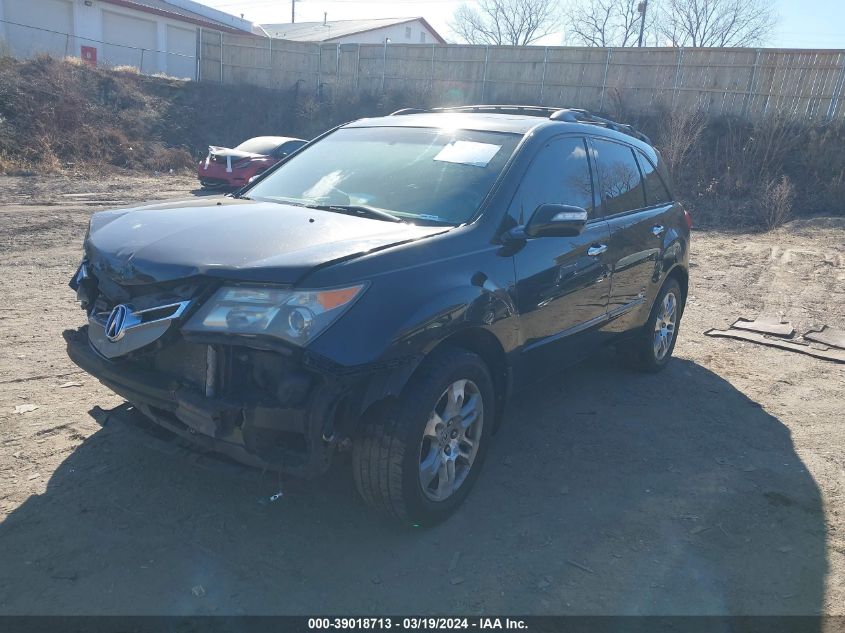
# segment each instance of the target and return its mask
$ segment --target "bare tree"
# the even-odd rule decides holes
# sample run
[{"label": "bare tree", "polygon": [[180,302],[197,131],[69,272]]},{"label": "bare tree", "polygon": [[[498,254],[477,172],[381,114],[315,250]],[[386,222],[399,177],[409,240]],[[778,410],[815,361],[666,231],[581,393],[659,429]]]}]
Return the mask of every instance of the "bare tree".
[{"label": "bare tree", "polygon": [[673,46],[714,47],[749,46],[762,43],[771,33],[777,21],[777,15],[770,0],[665,0],[660,18],[661,32]]},{"label": "bare tree", "polygon": [[525,46],[555,32],[560,24],[557,0],[480,0],[476,6],[462,5],[456,10],[450,27],[456,35],[468,43],[479,44]]},{"label": "bare tree", "polygon": [[[570,4],[565,16],[565,23],[568,41],[588,46],[607,47],[623,47],[636,45],[638,38],[642,16],[638,8],[642,0],[577,0]],[[657,15],[657,8],[655,0],[651,0],[648,5],[644,30],[646,41],[654,31]]]}]

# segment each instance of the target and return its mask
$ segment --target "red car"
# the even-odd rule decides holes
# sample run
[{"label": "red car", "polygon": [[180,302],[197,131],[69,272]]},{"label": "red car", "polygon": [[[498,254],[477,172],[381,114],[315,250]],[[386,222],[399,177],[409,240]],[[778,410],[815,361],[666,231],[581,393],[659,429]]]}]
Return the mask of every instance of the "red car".
[{"label": "red car", "polygon": [[306,143],[305,140],[289,137],[263,136],[249,139],[233,149],[214,146],[209,146],[209,154],[198,166],[198,177],[202,186],[206,188],[239,188],[247,184],[250,179],[271,167]]}]

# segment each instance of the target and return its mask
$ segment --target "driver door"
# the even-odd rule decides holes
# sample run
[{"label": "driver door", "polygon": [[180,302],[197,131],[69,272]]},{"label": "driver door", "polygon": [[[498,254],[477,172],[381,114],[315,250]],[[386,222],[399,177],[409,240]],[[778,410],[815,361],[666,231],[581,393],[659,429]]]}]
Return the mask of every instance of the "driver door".
[{"label": "driver door", "polygon": [[[522,360],[535,369],[559,367],[562,360],[577,359],[600,335],[597,328],[606,320],[610,289],[610,265],[607,250],[611,238],[607,222],[596,216],[599,205],[595,195],[592,170],[585,138],[568,136],[553,139],[540,149],[529,167],[511,204],[510,212],[517,224],[524,225],[539,206],[546,203],[559,203],[581,207],[587,210],[589,219],[581,234],[573,237],[547,237],[529,238],[514,256],[516,284],[515,290],[523,349]],[[520,373],[524,376],[537,373],[533,371]]]}]

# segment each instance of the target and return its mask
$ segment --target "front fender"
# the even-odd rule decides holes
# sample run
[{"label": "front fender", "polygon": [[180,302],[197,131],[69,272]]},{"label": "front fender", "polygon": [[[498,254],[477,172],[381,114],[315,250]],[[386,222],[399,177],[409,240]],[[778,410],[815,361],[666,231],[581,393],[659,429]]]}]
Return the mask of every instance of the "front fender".
[{"label": "front fender", "polygon": [[392,345],[424,356],[446,339],[468,328],[482,328],[494,335],[505,350],[512,350],[518,343],[518,334],[515,320],[517,312],[511,296],[480,272],[474,277],[472,286],[455,288],[416,310],[401,327]]},{"label": "front fender", "polygon": [[359,417],[373,405],[399,396],[421,363],[432,350],[445,341],[468,331],[486,330],[496,338],[504,350],[512,350],[518,343],[515,307],[508,292],[492,284],[486,277],[479,277],[477,285],[453,288],[411,311],[390,342],[388,352],[375,362],[350,368],[332,367],[332,371],[348,372],[350,403],[346,418],[340,425],[344,433],[349,434]]}]

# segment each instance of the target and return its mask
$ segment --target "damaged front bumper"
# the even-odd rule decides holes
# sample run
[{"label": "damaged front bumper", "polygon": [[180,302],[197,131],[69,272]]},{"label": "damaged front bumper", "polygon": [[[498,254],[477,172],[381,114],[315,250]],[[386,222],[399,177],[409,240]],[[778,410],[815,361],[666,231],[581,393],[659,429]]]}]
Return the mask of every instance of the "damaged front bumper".
[{"label": "damaged front bumper", "polygon": [[322,367],[302,353],[287,355],[274,351],[254,349],[233,344],[210,344],[190,342],[181,338],[139,355],[115,359],[107,359],[93,348],[87,326],[64,332],[68,354],[72,361],[130,403],[151,420],[206,450],[220,453],[247,465],[274,470],[301,477],[313,477],[327,470],[336,451],[348,445],[356,422],[367,407],[400,389],[411,369],[411,362],[340,372],[329,363]]}]

